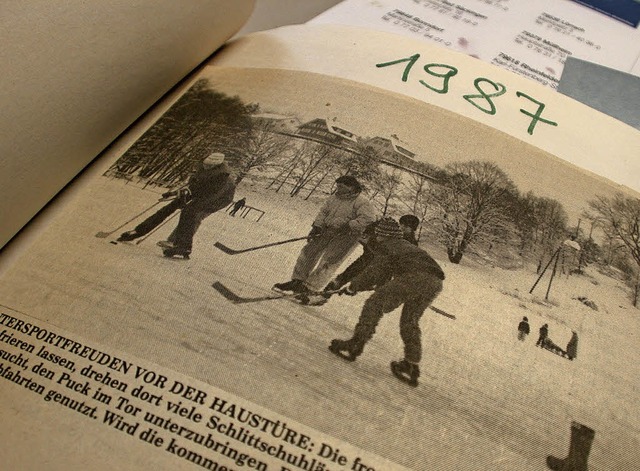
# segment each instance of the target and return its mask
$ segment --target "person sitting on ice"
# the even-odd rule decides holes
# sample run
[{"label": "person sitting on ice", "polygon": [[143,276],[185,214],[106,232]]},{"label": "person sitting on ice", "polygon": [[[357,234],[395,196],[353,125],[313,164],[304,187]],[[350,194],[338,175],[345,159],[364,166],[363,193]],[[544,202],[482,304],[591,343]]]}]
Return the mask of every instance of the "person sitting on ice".
[{"label": "person sitting on ice", "polygon": [[356,178],[352,176],[342,176],[336,179],[336,191],[325,203],[312,223],[312,229],[309,234],[307,243],[302,249],[296,262],[290,281],[274,284],[273,290],[283,293],[293,293],[304,294],[310,292],[319,292],[324,287],[335,271],[356,246],[366,226],[375,221],[375,212],[368,198],[362,194],[362,187]]},{"label": "person sitting on ice", "polygon": [[366,343],[373,337],[376,328],[383,315],[403,305],[400,320],[400,335],[404,344],[404,359],[391,362],[391,369],[394,376],[412,386],[417,386],[420,373],[419,368],[422,348],[419,322],[424,312],[442,290],[445,275],[439,264],[425,251],[403,239],[399,224],[392,218],[384,218],[376,225],[375,232],[377,241],[373,261],[343,289],[345,294],[352,295],[360,291],[375,290],[365,302],[351,338],[347,340],[333,339],[329,347],[331,352],[348,361],[354,361],[360,356]]},{"label": "person sitting on ice", "polygon": [[158,242],[166,257],[181,256],[187,259],[191,253],[193,238],[202,221],[211,214],[229,205],[233,200],[235,189],[235,185],[229,168],[225,162],[225,155],[215,151],[205,158],[197,170],[190,178],[186,187],[180,190],[163,193],[163,198],[175,196],[171,202],[142,222],[132,230],[121,234],[117,241],[131,241],[148,233],[156,227],[177,210],[181,211],[178,224],[167,240]]}]

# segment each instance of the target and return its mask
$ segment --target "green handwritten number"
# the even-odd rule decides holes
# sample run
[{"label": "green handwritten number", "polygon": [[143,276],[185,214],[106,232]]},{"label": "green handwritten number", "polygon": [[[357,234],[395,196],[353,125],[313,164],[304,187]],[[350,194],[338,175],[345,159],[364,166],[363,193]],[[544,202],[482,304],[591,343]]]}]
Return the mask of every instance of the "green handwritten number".
[{"label": "green handwritten number", "polygon": [[535,114],[523,109],[520,109],[520,112],[532,118],[532,119],[527,131],[532,136],[536,125],[538,121],[554,126],[558,125],[557,123],[540,117],[546,105],[519,91],[516,91],[516,96],[526,98],[539,106]]},{"label": "green handwritten number", "polygon": [[[474,87],[481,93],[477,94],[464,95],[463,98],[480,110],[491,115],[495,115],[496,109],[492,99],[503,95],[506,91],[506,87],[499,83],[493,82],[492,80],[484,78],[477,78],[474,82]],[[494,88],[495,92],[491,93],[486,93],[480,85],[482,83],[488,83]],[[489,105],[488,110],[475,101],[477,99],[481,99]]]},{"label": "green handwritten number", "polygon": [[399,63],[408,62],[408,63],[404,70],[402,77],[402,82],[406,82],[411,69],[416,62],[420,58],[420,54],[415,54],[410,57],[388,62],[384,63],[376,64],[376,67],[380,68],[389,66],[394,65]]},{"label": "green handwritten number", "polygon": [[[437,93],[444,94],[448,93],[449,80],[458,73],[458,69],[452,66],[444,64],[428,64],[424,66],[425,72],[435,77],[442,78],[443,82],[441,88],[436,88],[430,85],[422,80],[418,80],[421,84]],[[444,73],[437,73],[431,69],[436,67],[440,67],[444,68],[448,71]]]}]

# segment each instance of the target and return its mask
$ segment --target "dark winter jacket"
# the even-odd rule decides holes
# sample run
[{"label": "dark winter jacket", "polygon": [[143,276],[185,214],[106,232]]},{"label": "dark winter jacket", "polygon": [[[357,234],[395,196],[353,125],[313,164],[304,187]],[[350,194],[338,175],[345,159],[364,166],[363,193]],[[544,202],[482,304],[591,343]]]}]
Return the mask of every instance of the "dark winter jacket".
[{"label": "dark winter jacket", "polygon": [[518,326],[518,331],[528,334],[530,333],[530,328],[529,324],[525,321],[521,321]]},{"label": "dark winter jacket", "polygon": [[[362,243],[363,249],[362,255],[349,265],[343,272],[336,276],[335,280],[337,284],[337,287],[341,287],[348,283],[359,274],[371,263],[374,258],[376,243],[375,237],[373,235],[366,243]],[[413,234],[408,235],[404,235],[403,238],[412,244],[417,246],[418,244]],[[371,223],[374,228],[376,223]]]},{"label": "dark winter jacket", "polygon": [[404,233],[403,238],[414,245],[418,246],[418,241],[416,238],[414,233],[408,233],[410,234],[405,234]]},{"label": "dark winter jacket", "polygon": [[363,253],[342,272],[335,279],[337,285],[336,288],[341,287],[348,283],[365,269],[370,264],[374,257],[374,252],[373,243],[363,244]]},{"label": "dark winter jacket", "polygon": [[375,253],[372,261],[361,273],[352,280],[350,285],[353,290],[358,291],[370,290],[385,283],[392,278],[400,275],[412,273],[429,273],[441,280],[445,280],[445,275],[438,263],[425,251],[403,239],[387,239],[376,243]]},{"label": "dark winter jacket", "polygon": [[539,330],[539,336],[542,340],[543,339],[548,337],[548,327],[544,326],[542,326]]},{"label": "dark winter jacket", "polygon": [[221,209],[230,204],[233,200],[235,192],[235,185],[229,168],[225,163],[208,168],[203,167],[192,175],[188,183],[188,187],[191,194],[191,200],[189,204],[196,210],[204,212],[212,213]]}]

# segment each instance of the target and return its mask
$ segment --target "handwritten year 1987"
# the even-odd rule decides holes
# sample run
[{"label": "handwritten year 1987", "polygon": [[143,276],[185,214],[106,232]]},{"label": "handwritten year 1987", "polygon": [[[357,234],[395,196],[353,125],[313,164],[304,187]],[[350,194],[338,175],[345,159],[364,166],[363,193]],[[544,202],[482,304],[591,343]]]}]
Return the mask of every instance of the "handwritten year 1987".
[{"label": "handwritten year 1987", "polygon": [[[495,115],[497,111],[495,99],[507,93],[507,87],[488,78],[479,77],[474,80],[473,84],[478,93],[463,95],[464,100],[486,114]],[[451,65],[435,63],[428,63],[422,67],[427,76],[418,82],[435,93],[448,94],[450,81],[458,73],[458,69]],[[520,91],[516,91],[516,97],[526,99],[537,106],[537,110],[533,112],[522,108],[518,111],[531,118],[527,131],[532,136],[536,127],[539,122],[553,126],[558,126],[556,122],[543,118],[542,114],[545,108],[545,104]],[[375,64],[377,68],[389,67],[397,64],[406,63],[401,79],[403,82],[407,82],[414,66],[421,55],[417,53],[408,57],[381,63]],[[494,89],[488,92],[484,89],[488,87]]]}]

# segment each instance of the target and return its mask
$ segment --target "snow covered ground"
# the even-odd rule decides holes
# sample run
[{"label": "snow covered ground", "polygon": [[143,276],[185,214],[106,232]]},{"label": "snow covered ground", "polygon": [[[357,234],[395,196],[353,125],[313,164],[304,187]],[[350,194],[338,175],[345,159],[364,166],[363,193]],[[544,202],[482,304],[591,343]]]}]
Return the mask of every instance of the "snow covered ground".
[{"label": "snow covered ground", "polygon": [[[229,257],[212,246],[217,240],[237,249],[307,234],[318,204],[242,184],[236,194],[267,213],[260,222],[217,213],[205,220],[197,235],[191,260],[165,259],[154,242],[167,237],[175,220],[140,244],[110,244],[111,239],[94,238],[95,233],[113,228],[157,199],[157,193],[101,177],[89,195],[55,223],[0,284],[1,303],[81,334],[84,338],[112,346],[200,379],[416,470],[545,470],[545,455],[566,456],[572,419],[597,430],[590,458],[590,470],[636,470],[640,460],[639,343],[640,311],[631,307],[622,284],[590,270],[587,276],[559,276],[553,285],[549,302],[543,301],[548,279],[544,279],[531,296],[528,292],[537,276],[530,270],[511,271],[488,267],[465,257],[459,266],[448,263],[443,249],[429,243],[424,245],[442,265],[446,274],[445,289],[434,305],[457,316],[455,321],[427,310],[422,320],[423,353],[421,385],[413,390],[390,375],[389,362],[402,356],[397,311],[386,315],[362,356],[354,363],[345,363],[326,350],[331,339],[349,337],[366,295],[335,297],[322,307],[305,307],[283,299],[234,306],[210,287],[217,280],[244,296],[268,295],[271,284],[289,279],[301,242]],[[572,362],[534,346],[541,324],[549,323],[551,340],[564,347],[574,329],[580,335],[577,359]],[[528,317],[533,331],[524,343],[516,340],[516,327],[523,315]],[[598,305],[598,312],[571,298],[586,296]]]}]

